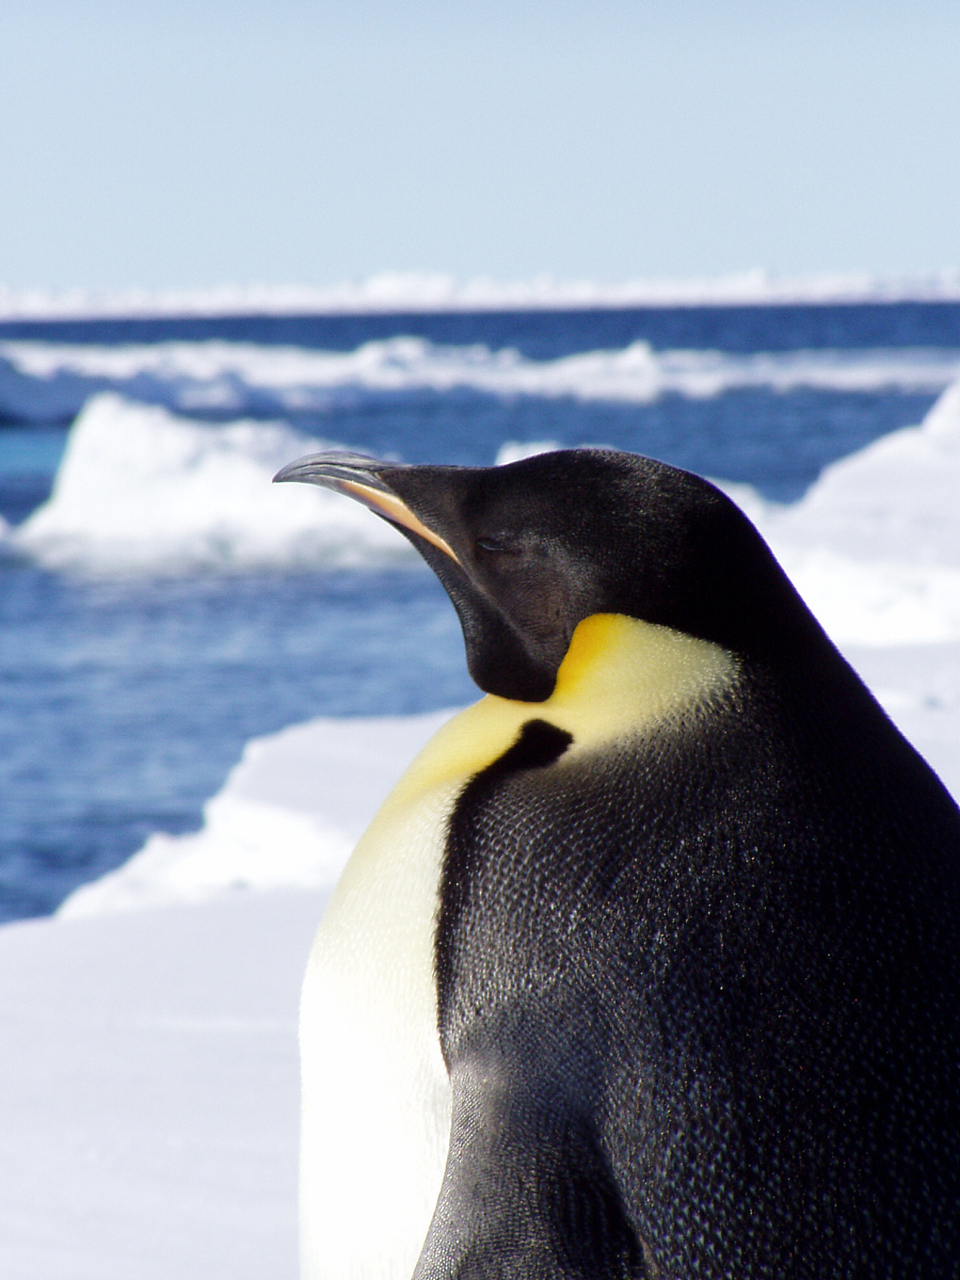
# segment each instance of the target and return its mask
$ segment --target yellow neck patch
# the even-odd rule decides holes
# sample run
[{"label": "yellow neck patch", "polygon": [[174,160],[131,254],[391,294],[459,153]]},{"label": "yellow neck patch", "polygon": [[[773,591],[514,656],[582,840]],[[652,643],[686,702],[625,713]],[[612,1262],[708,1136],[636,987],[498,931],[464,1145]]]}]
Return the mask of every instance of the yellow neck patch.
[{"label": "yellow neck patch", "polygon": [[391,796],[402,803],[438,784],[471,777],[500,757],[515,741],[523,724],[532,719],[542,719],[573,735],[568,755],[639,733],[726,689],[737,676],[737,661],[731,653],[711,643],[666,628],[617,614],[597,614],[580,621],[559,671],[553,694],[544,702],[519,702],[488,695],[447,723],[416,758]]}]

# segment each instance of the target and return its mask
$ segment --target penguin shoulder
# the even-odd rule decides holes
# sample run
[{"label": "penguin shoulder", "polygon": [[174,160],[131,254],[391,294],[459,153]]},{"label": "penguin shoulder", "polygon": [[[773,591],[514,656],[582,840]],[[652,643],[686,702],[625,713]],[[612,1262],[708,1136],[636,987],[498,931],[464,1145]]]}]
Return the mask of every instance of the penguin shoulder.
[{"label": "penguin shoulder", "polygon": [[542,702],[526,702],[488,695],[445,724],[410,766],[386,805],[404,807],[438,787],[469,780],[504,755],[518,738],[524,725],[532,720],[544,721],[571,736],[570,752],[593,749],[661,727],[680,714],[708,705],[736,684],[740,670],[738,657],[720,646],[667,628],[618,614],[594,614],[577,624],[551,696]]}]

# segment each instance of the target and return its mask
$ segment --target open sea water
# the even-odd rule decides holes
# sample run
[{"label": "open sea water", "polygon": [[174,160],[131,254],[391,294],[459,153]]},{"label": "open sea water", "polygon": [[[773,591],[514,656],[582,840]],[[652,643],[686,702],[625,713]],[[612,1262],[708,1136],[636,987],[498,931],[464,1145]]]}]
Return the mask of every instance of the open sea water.
[{"label": "open sea water", "polygon": [[[491,465],[505,446],[601,444],[641,452],[713,477],[750,484],[765,498],[788,504],[800,498],[826,466],[893,430],[919,421],[945,385],[960,374],[960,303],[917,303],[510,311],[469,313],[0,322],[0,513],[14,529],[48,500],[74,419],[91,397],[110,391],[133,406],[161,406],[203,431],[232,421],[281,422],[308,436],[404,461]],[[59,568],[8,543],[0,546],[0,919],[48,913],[76,886],[118,866],[154,831],[182,832],[199,827],[202,803],[217,790],[248,739],[315,715],[407,714],[463,703],[477,694],[465,673],[458,623],[434,576],[414,563],[229,563],[158,570],[149,563],[109,573],[94,561]]]}]

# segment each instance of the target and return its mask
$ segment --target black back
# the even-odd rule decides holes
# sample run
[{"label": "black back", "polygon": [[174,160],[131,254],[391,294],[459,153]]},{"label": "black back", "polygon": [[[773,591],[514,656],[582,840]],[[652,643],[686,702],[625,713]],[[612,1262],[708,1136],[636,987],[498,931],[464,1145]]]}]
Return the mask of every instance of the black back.
[{"label": "black back", "polygon": [[746,663],[740,683],[717,701],[637,740],[578,757],[567,754],[570,736],[535,719],[510,751],[466,785],[451,823],[441,893],[437,948],[440,1031],[454,1089],[454,1124],[447,1178],[416,1277],[692,1279],[947,1280],[960,1272],[960,814],[946,792],[842,661],[825,647],[816,675]]}]

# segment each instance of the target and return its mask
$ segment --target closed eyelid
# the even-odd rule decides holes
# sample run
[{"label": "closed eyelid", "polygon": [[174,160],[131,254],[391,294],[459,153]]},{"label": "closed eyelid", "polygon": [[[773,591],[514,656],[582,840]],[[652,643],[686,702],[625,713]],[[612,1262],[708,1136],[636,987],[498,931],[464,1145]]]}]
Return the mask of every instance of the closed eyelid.
[{"label": "closed eyelid", "polygon": [[481,537],[476,539],[475,545],[478,550],[503,554],[519,554],[522,549],[519,545],[507,539],[495,535],[487,537]]}]

